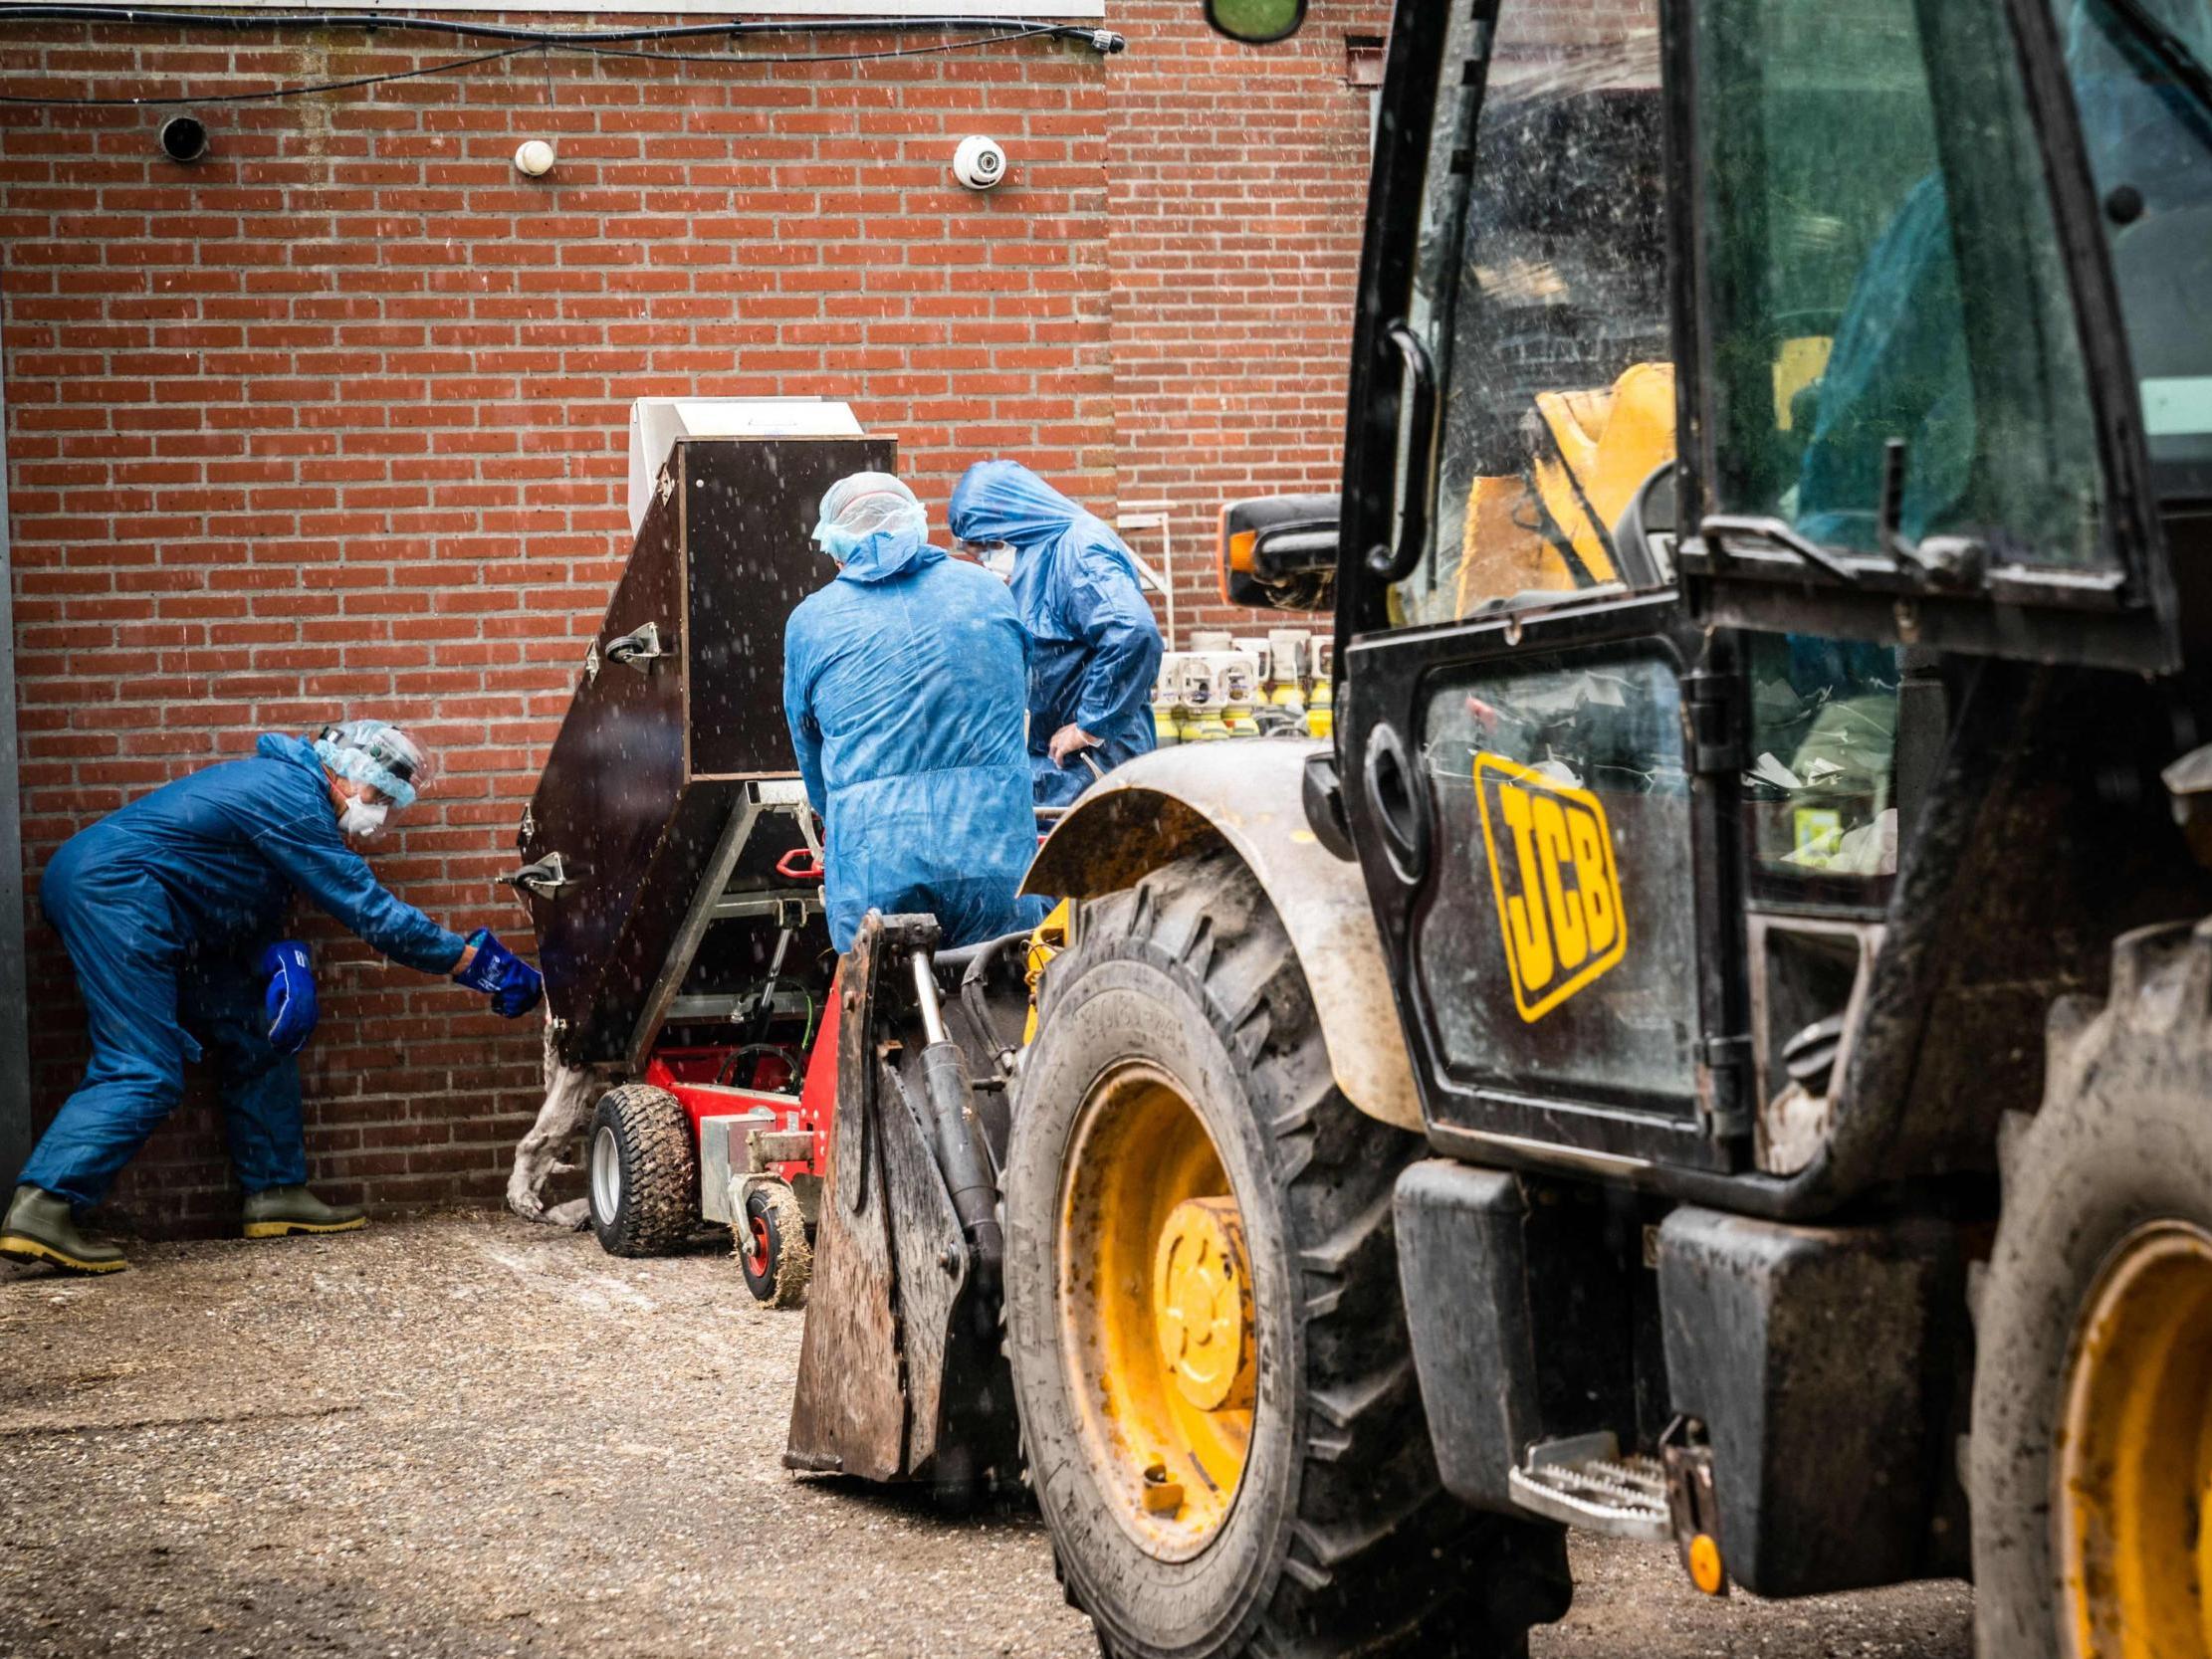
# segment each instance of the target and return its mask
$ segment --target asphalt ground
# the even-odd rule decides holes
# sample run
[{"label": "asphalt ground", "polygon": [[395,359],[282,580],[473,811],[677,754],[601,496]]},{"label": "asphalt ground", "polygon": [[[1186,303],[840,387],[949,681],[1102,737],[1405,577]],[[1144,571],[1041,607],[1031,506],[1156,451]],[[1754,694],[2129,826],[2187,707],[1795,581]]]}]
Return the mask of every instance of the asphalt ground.
[{"label": "asphalt ground", "polygon": [[[918,1497],[786,1473],[778,1466],[802,1318],[754,1305],[726,1254],[629,1263],[603,1256],[591,1239],[497,1216],[462,1214],[321,1239],[139,1246],[129,1273],[90,1282],[0,1264],[0,1656],[588,1656],[592,1659],[875,1654],[1094,1659],[1088,1623],[1061,1604],[1040,1521],[1018,1502],[953,1515]],[[1663,1549],[1579,1542],[1576,1610],[1534,1638],[1535,1659],[1969,1659],[1970,1592],[1948,1582],[1788,1604],[1698,1597]]]}]

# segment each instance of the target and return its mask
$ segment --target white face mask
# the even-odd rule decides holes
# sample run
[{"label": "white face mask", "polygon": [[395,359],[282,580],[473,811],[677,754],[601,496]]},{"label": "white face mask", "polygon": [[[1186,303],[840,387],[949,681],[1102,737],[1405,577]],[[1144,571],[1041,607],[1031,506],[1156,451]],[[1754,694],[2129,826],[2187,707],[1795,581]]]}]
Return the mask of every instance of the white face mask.
[{"label": "white face mask", "polygon": [[987,569],[1004,581],[1010,582],[1016,563],[1016,550],[1012,545],[1002,542],[990,545],[983,552],[981,561]]},{"label": "white face mask", "polygon": [[371,803],[354,796],[348,798],[338,820],[341,832],[350,838],[364,840],[372,839],[382,829],[389,808],[383,803]]}]

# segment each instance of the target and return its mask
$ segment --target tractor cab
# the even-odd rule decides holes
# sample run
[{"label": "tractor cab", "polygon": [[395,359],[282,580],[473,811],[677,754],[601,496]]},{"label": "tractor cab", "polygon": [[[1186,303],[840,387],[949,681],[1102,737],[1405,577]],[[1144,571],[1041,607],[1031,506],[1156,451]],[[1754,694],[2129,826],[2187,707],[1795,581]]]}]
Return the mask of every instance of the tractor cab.
[{"label": "tractor cab", "polygon": [[[1929,966],[1931,933],[2029,883],[2054,919],[2156,911],[2198,887],[2151,796],[2103,801],[2099,776],[2152,774],[2173,755],[2192,578],[2212,460],[2206,270],[2212,107],[2185,30],[2150,29],[2132,4],[1825,6],[1813,0],[1644,0],[1575,17],[1503,3],[1399,9],[1361,289],[1334,591],[1345,702],[1327,796],[1364,869],[1435,1144],[1515,1164],[1658,1168],[1740,1181],[1738,1201],[1801,1214],[1902,1174],[1951,1166],[1989,1123],[1916,1131],[1899,1110],[1923,1027],[1868,1008],[1886,956],[2005,1057],[2027,1052],[1997,988],[2096,981],[2095,945]],[[2063,852],[2016,824],[1961,821],[2017,787],[2099,810],[2101,835]],[[1210,16],[1238,39],[1281,34],[1295,19],[1256,0],[1218,0]],[[2032,1086],[2033,1056],[1998,1070]]]}]

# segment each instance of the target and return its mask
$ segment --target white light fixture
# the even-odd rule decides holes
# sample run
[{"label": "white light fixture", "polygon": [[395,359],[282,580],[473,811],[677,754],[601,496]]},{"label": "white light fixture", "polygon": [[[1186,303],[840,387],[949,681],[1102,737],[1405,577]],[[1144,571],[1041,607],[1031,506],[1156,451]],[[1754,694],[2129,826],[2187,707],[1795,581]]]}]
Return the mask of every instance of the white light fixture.
[{"label": "white light fixture", "polygon": [[555,164],[556,156],[553,145],[544,139],[530,139],[523,142],[515,152],[514,163],[517,169],[528,177],[537,178],[550,173]]}]

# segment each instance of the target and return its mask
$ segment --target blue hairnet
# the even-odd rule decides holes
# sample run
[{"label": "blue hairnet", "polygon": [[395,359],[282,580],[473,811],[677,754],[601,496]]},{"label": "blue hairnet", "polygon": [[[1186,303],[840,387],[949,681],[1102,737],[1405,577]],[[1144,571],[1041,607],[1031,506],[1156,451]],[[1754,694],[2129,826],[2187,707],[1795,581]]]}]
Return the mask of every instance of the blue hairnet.
[{"label": "blue hairnet", "polygon": [[812,536],[829,556],[846,566],[860,565],[857,579],[879,577],[906,566],[927,540],[927,514],[911,490],[893,475],[863,471],[837,481],[824,496]]},{"label": "blue hairnet", "polygon": [[325,726],[313,741],[316,756],[336,775],[375,788],[401,810],[414,804],[419,786],[428,783],[429,760],[419,745],[400,728],[383,721],[360,718]]}]

